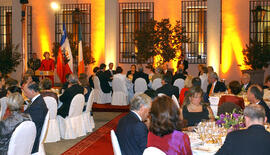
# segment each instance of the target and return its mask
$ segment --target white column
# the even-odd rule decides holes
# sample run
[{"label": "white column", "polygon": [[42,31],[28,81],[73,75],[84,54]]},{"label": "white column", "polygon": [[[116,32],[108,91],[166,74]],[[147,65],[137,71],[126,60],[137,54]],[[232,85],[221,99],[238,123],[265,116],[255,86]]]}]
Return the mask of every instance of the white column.
[{"label": "white column", "polygon": [[105,62],[107,65],[111,62],[112,62],[116,65],[113,66],[117,66],[118,59],[118,52],[119,44],[118,46],[119,32],[119,20],[118,9],[119,7],[118,0],[105,0]]},{"label": "white column", "polygon": [[207,65],[209,66],[213,66],[214,69],[217,74],[219,74],[220,68],[221,48],[221,4],[222,0],[208,0],[207,3]]}]

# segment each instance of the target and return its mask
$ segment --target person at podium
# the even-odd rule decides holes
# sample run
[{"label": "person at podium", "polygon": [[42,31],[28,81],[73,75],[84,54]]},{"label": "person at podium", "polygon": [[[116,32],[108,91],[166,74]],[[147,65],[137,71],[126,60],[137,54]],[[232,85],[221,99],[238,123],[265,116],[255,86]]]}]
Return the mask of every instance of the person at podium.
[{"label": "person at podium", "polygon": [[[54,60],[50,58],[50,53],[46,51],[47,52],[44,52],[43,56],[46,58],[41,61],[41,65],[39,69],[41,71],[49,71],[54,72],[54,68],[55,64],[54,65]],[[54,77],[53,75],[51,76],[44,76],[47,77],[52,80],[52,84],[54,84]]]}]

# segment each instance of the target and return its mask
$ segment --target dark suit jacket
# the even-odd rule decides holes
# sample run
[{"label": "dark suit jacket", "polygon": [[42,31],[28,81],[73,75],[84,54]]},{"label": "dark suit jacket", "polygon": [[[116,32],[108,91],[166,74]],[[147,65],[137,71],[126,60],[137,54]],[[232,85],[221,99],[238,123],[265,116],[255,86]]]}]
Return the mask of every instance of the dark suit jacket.
[{"label": "dark suit jacket", "polygon": [[170,97],[172,97],[172,95],[176,95],[175,96],[178,100],[179,96],[179,88],[170,84],[166,84],[156,90],[157,93],[161,93],[165,94]]},{"label": "dark suit jacket", "polygon": [[[248,91],[248,89],[251,85],[251,83],[248,83],[247,88],[246,86],[245,91]],[[244,85],[241,86],[242,90],[243,90]]]},{"label": "dark suit jacket", "polygon": [[147,140],[148,130],[146,126],[138,117],[134,112],[129,112],[127,115],[120,119],[120,120],[117,127],[116,132],[122,154],[123,155],[142,155],[143,152],[146,147],[147,143]]},{"label": "dark suit jacket", "polygon": [[101,89],[104,93],[110,93],[112,90],[111,86],[109,84],[110,79],[107,73],[105,72],[100,71],[96,73],[96,74],[100,81],[100,85]]},{"label": "dark suit jacket", "polygon": [[64,118],[69,115],[69,110],[71,102],[75,95],[80,94],[84,94],[84,88],[81,86],[77,84],[72,85],[69,89],[68,87],[60,97],[60,99],[59,97],[60,101],[64,104],[58,109],[57,114],[62,116]]},{"label": "dark suit jacket", "polygon": [[182,73],[176,73],[173,77],[172,81],[172,85],[176,79],[180,78],[184,80],[186,79],[186,76]]},{"label": "dark suit jacket", "polygon": [[265,110],[265,113],[267,118],[267,122],[270,123],[270,110],[267,104],[262,100],[258,103],[258,104],[263,106]]},{"label": "dark suit jacket", "polygon": [[[219,81],[217,81],[215,86],[214,89],[214,93],[223,92],[225,92],[227,88],[226,88],[225,84]],[[207,88],[207,94],[209,97],[210,90],[212,86],[212,84],[210,83]]]},{"label": "dark suit jacket", "polygon": [[39,142],[41,131],[43,126],[44,120],[48,111],[47,107],[44,100],[42,96],[40,94],[40,96],[36,98],[32,104],[26,109],[24,113],[29,113],[32,119],[32,120],[35,124],[37,132],[36,131],[36,136],[34,144],[32,151],[32,153],[38,152],[39,146]]},{"label": "dark suit jacket", "polygon": [[132,82],[135,83],[135,81],[137,78],[141,78],[145,79],[147,84],[149,83],[149,78],[148,74],[147,74],[143,72],[136,72],[133,77],[133,78]]},{"label": "dark suit jacket", "polygon": [[165,75],[168,75],[172,78],[171,79],[173,78],[173,73],[169,70],[167,70],[166,74],[165,74],[163,70],[161,73],[161,74]]},{"label": "dark suit jacket", "polygon": [[109,81],[113,81],[112,80],[113,75],[117,72],[114,70],[112,70],[113,74],[109,71],[111,70],[106,70],[105,72],[107,77]]},{"label": "dark suit jacket", "polygon": [[231,132],[228,134],[223,145],[216,154],[217,155],[269,155],[270,153],[270,146],[269,148],[270,140],[270,134],[269,132],[265,130],[264,126],[258,125],[252,125],[247,129],[243,130],[239,130]]},{"label": "dark suit jacket", "polygon": [[[126,75],[127,78],[131,73],[131,70],[129,70]],[[134,74],[137,72],[136,70]]]},{"label": "dark suit jacket", "polygon": [[94,88],[94,87],[93,78],[92,80],[93,76],[92,74],[89,78],[89,84],[90,88]]}]

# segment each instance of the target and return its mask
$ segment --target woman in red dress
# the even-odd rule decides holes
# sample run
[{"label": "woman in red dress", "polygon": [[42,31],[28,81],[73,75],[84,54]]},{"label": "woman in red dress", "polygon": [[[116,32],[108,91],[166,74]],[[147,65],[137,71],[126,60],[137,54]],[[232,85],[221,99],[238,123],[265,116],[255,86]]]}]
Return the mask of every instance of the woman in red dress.
[{"label": "woman in red dress", "polygon": [[[42,60],[41,65],[39,69],[39,70],[44,71],[49,71],[53,72],[54,70],[54,65],[55,67],[54,60],[50,58],[50,53],[48,52],[46,52],[42,55],[46,58]],[[54,76],[45,76],[51,79],[52,80],[52,84],[54,84]]]}]

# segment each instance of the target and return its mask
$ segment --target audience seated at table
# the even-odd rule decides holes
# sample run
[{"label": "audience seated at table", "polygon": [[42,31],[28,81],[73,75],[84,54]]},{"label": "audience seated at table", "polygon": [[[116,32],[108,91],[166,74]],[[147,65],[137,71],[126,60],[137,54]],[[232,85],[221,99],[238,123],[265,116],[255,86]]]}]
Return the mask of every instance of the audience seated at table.
[{"label": "audience seated at table", "polygon": [[106,66],[106,65],[102,63],[100,66],[100,69],[96,74],[99,79],[100,83],[100,86],[103,93],[109,93],[113,90],[112,89],[109,83],[111,80],[107,73],[105,72]]},{"label": "audience seated at table", "polygon": [[161,84],[162,82],[162,87],[158,88],[156,91],[157,93],[161,93],[165,94],[170,97],[172,97],[172,95],[175,95],[176,98],[179,98],[179,88],[175,86],[174,87],[171,83],[172,78],[171,80],[172,77],[168,74],[167,75],[165,74],[162,79]]},{"label": "audience seated at table", "polygon": [[187,77],[184,82],[184,88],[181,89],[179,96],[179,101],[180,105],[183,105],[184,98],[187,92],[192,86],[192,81],[193,77],[191,76],[187,76]]},{"label": "audience seated at table", "polygon": [[182,124],[180,120],[179,113],[179,111],[176,105],[173,100],[169,97],[164,95],[165,96],[157,97],[153,102],[150,111],[150,125],[149,129],[147,147],[155,147],[161,150],[167,154],[170,155],[176,154],[187,155],[192,155],[192,151],[191,150],[189,137],[185,133],[181,132]]},{"label": "audience seated at table", "polygon": [[203,66],[202,69],[203,73],[198,77],[201,79],[201,87],[204,93],[208,92],[207,91],[208,81],[208,71],[207,67]]},{"label": "audience seated at table", "polygon": [[1,78],[0,76],[0,98],[5,97],[7,93],[7,92],[5,84],[6,78],[2,76]]},{"label": "audience seated at table", "polygon": [[89,85],[87,78],[87,75],[85,73],[81,73],[78,80],[78,84],[84,88],[84,92],[85,102],[88,102],[89,96],[92,90]]},{"label": "audience seated at table", "polygon": [[46,78],[41,81],[42,89],[40,92],[41,96],[43,97],[50,96],[48,97],[53,97],[56,101],[58,104],[58,97],[56,93],[51,90],[52,88],[52,81],[48,78]]},{"label": "audience seated at table", "polygon": [[136,69],[136,65],[134,64],[131,65],[131,70],[128,71],[126,75],[126,77],[132,81],[133,81],[133,78],[136,72],[137,72]]},{"label": "audience seated at table", "polygon": [[152,81],[153,81],[158,78],[162,79],[163,75],[162,73],[161,75],[162,69],[158,67],[155,69],[155,72],[153,76],[152,77]]},{"label": "audience seated at table", "polygon": [[2,155],[7,154],[9,143],[11,136],[15,129],[21,122],[31,120],[31,118],[29,114],[23,113],[21,112],[21,108],[23,104],[24,101],[22,96],[18,93],[11,93],[7,98],[7,102],[6,102],[11,113],[10,114],[7,118],[1,121],[0,122],[0,154]]},{"label": "audience seated at table", "polygon": [[95,74],[99,71],[99,67],[94,67],[93,72],[93,73],[89,78],[89,85],[91,89],[94,89],[94,86],[93,77],[97,75]]},{"label": "audience seated at table", "polygon": [[262,88],[258,85],[251,85],[248,90],[247,95],[247,97],[248,101],[252,104],[258,104],[264,107],[265,111],[265,114],[267,118],[267,122],[270,123],[270,110],[267,104],[264,102],[263,97],[263,92]]},{"label": "audience seated at table", "polygon": [[207,87],[207,92],[204,96],[204,100],[205,102],[209,102],[208,98],[215,93],[225,92],[226,91],[226,87],[224,83],[219,81],[218,82],[218,77],[217,73],[213,72],[209,72],[211,73],[208,72],[208,80],[209,83]]},{"label": "audience seated at table", "polygon": [[60,97],[60,101],[63,103],[61,107],[58,109],[57,114],[58,115],[62,116],[64,119],[67,115],[68,117],[71,102],[75,95],[76,96],[78,94],[84,94],[84,88],[78,84],[78,79],[76,75],[74,74],[70,74],[69,77],[68,81],[69,83],[68,87]]},{"label": "audience seated at table", "polygon": [[138,65],[138,72],[136,72],[133,76],[132,83],[135,83],[136,79],[141,78],[145,79],[146,83],[148,84],[150,82],[149,79],[149,75],[145,73],[144,72],[143,66],[142,65]]},{"label": "audience seated at table", "polygon": [[69,73],[65,75],[65,80],[67,81],[64,82],[60,91],[60,95],[61,94],[68,88],[69,82],[68,81],[70,73]]},{"label": "audience seated at table", "polygon": [[[172,71],[168,70],[168,64],[166,63],[162,65],[162,70],[161,74],[165,75],[169,75],[171,78],[172,80],[173,76],[173,75]],[[172,82],[172,81],[171,80],[171,82]]]},{"label": "audience seated at table", "polygon": [[244,111],[245,122],[247,129],[233,131],[227,134],[225,141],[223,145],[216,154],[217,155],[268,155],[270,152],[270,146],[269,148],[270,140],[270,134],[269,132],[265,130],[264,124],[266,121],[265,111],[262,105],[252,104],[248,106],[247,106]]},{"label": "audience seated at table", "polygon": [[172,85],[173,83],[174,85],[175,80],[180,78],[181,79],[185,80],[186,79],[186,75],[188,75],[184,73],[184,65],[182,64],[180,64],[178,68],[178,70],[173,77]]},{"label": "audience seated at table", "polygon": [[146,147],[147,143],[147,137],[148,131],[147,127],[144,122],[145,121],[147,120],[151,106],[151,98],[145,94],[141,94],[136,96],[132,99],[132,100],[130,104],[130,111],[127,115],[120,119],[117,126],[116,133],[119,143],[122,155],[141,155]]},{"label": "audience seated at table", "polygon": [[28,74],[24,74],[24,75],[21,81],[20,86],[23,87],[25,87],[23,86],[27,83],[29,83],[33,81],[32,76]]},{"label": "audience seated at table", "polygon": [[214,121],[214,117],[213,112],[210,106],[202,102],[202,98],[203,92],[201,88],[199,87],[194,87],[190,88],[185,98],[184,102],[183,107],[181,110],[181,118],[187,120],[188,124],[186,125],[191,126],[193,126],[197,124],[203,120],[210,120]]},{"label": "audience seated at table", "polygon": [[263,88],[264,89],[270,89],[270,75],[268,75],[265,80],[265,82]]},{"label": "audience seated at table", "polygon": [[210,73],[214,72],[214,68],[211,66],[207,66],[208,72],[209,73]]},{"label": "audience seated at table", "polygon": [[221,106],[223,103],[228,102],[233,103],[237,105],[242,109],[246,108],[245,107],[244,99],[241,97],[237,96],[241,91],[241,86],[239,82],[237,81],[231,81],[229,84],[228,94],[221,96],[221,98],[220,98],[218,106]]},{"label": "audience seated at table", "polygon": [[243,91],[247,92],[249,87],[251,86],[250,77],[251,76],[247,73],[243,73],[245,74],[242,74],[241,81],[242,87],[241,85],[242,91]]},{"label": "audience seated at table", "polygon": [[38,152],[39,148],[39,140],[41,132],[46,115],[48,111],[47,107],[43,98],[40,94],[39,92],[39,88],[38,84],[34,82],[29,82],[31,83],[26,83],[23,87],[23,91],[25,96],[29,99],[30,99],[32,103],[28,105],[28,106],[24,113],[26,113],[30,114],[31,117],[36,126],[36,131],[37,129],[34,145],[32,151],[32,153]]},{"label": "audience seated at table", "polygon": [[198,64],[198,69],[199,73],[198,71],[198,76],[200,76],[204,73],[203,68],[204,67],[206,66],[203,64]]}]

